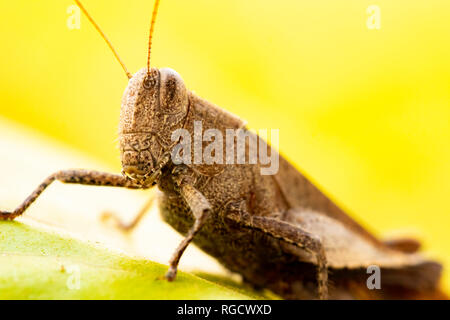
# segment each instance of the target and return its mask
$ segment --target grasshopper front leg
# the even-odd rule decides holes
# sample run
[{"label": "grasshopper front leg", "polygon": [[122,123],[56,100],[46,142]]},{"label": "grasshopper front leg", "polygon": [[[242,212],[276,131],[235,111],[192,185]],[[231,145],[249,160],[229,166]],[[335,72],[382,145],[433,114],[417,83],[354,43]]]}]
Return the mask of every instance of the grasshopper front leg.
[{"label": "grasshopper front leg", "polygon": [[173,281],[176,276],[178,264],[183,253],[194,237],[200,230],[209,216],[212,208],[209,202],[202,193],[193,187],[194,181],[195,181],[191,176],[183,175],[174,178],[176,184],[181,195],[184,199],[193,213],[195,220],[194,224],[188,232],[186,236],[176,249],[169,262],[169,269],[165,276],[168,281]]},{"label": "grasshopper front leg", "polygon": [[12,220],[26,211],[26,210],[39,196],[50,184],[56,180],[66,183],[89,185],[121,187],[134,189],[143,188],[137,185],[131,180],[121,175],[87,170],[62,170],[51,175],[42,182],[14,211],[10,212],[4,211],[0,211],[0,220]]}]

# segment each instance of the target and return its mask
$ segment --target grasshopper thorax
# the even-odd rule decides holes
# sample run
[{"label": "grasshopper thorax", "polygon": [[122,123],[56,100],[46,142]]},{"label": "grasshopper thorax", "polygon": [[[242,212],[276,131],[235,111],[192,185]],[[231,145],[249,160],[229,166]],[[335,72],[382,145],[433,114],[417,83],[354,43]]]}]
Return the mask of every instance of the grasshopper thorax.
[{"label": "grasshopper thorax", "polygon": [[159,69],[153,68],[148,72],[147,68],[142,68],[130,79],[122,99],[119,127],[119,137],[121,160],[124,174],[146,185],[150,176],[157,176],[158,171],[165,165],[174,143],[171,139],[173,131],[183,127],[187,116],[189,103],[188,92],[182,79],[175,71],[167,68]]}]

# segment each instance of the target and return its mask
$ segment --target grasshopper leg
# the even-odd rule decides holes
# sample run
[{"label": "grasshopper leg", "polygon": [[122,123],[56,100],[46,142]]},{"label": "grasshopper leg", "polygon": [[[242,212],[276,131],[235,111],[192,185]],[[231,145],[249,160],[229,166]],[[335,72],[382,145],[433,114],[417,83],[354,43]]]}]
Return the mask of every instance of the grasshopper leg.
[{"label": "grasshopper leg", "polygon": [[165,276],[168,281],[172,281],[176,278],[177,269],[181,256],[196,234],[198,233],[208,217],[211,210],[211,206],[208,200],[197,190],[189,184],[180,184],[180,192],[193,213],[195,220],[194,224],[188,232],[186,236],[178,246],[169,262],[169,269]]},{"label": "grasshopper leg", "polygon": [[153,203],[155,198],[153,194],[146,202],[135,217],[134,217],[132,221],[127,223],[122,221],[116,214],[109,212],[104,212],[101,217],[102,220],[106,222],[106,221],[111,220],[114,222],[116,227],[120,230],[124,232],[129,232],[133,230],[138,224],[148,211],[150,207],[151,207]]},{"label": "grasshopper leg", "polygon": [[235,222],[244,226],[245,227],[259,230],[274,237],[299,247],[311,253],[315,257],[317,265],[317,275],[318,295],[320,299],[328,299],[328,276],[327,261],[323,246],[319,238],[298,227],[271,217],[253,216],[247,213],[241,214],[232,213],[226,216]]},{"label": "grasshopper leg", "polygon": [[4,211],[0,211],[0,220],[12,220],[25,212],[26,210],[40,195],[50,184],[56,180],[66,183],[89,185],[122,187],[134,189],[141,188],[129,179],[121,175],[114,174],[96,171],[84,170],[63,170],[55,173],[46,178],[15,210],[10,212]]}]

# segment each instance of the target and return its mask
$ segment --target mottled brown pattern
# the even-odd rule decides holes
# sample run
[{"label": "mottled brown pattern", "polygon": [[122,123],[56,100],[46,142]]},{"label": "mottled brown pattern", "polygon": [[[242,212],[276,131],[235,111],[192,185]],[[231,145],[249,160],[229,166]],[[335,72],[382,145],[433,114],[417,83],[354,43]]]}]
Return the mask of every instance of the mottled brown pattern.
[{"label": "mottled brown pattern", "polygon": [[[287,299],[314,298],[354,299],[375,298],[410,298],[445,297],[437,290],[442,266],[415,253],[417,249],[411,243],[401,242],[385,244],[352,219],[328,197],[280,155],[279,172],[273,176],[260,175],[260,164],[173,164],[170,158],[171,150],[178,141],[170,141],[173,130],[183,128],[193,133],[194,121],[202,121],[203,131],[212,128],[220,130],[225,135],[225,129],[245,128],[245,123],[235,116],[188,91],[179,75],[171,69],[151,69],[149,75],[144,67],[131,78],[123,96],[119,127],[119,139],[123,176],[82,170],[61,171],[49,177],[13,212],[0,212],[0,219],[12,219],[23,213],[26,209],[53,180],[69,183],[104,185],[131,188],[148,188],[156,184],[161,191],[160,206],[163,219],[178,231],[186,236],[173,255],[166,278],[172,281],[175,277],[178,263],[184,251],[191,241],[229,269],[242,275],[245,281],[257,287],[265,287]],[[366,266],[377,263],[382,269],[382,290],[367,290]]]}]

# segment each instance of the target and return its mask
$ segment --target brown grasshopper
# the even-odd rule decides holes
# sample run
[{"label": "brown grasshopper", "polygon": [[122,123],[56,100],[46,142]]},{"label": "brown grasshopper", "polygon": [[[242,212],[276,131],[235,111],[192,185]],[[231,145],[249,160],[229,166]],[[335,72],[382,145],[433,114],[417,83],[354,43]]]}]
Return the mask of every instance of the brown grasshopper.
[{"label": "brown grasshopper", "polygon": [[[144,189],[156,186],[162,191],[160,206],[163,219],[185,236],[171,259],[166,278],[170,281],[175,279],[179,261],[186,247],[192,242],[232,271],[240,274],[246,282],[256,287],[269,289],[284,298],[292,299],[309,298],[357,299],[372,298],[440,298],[445,296],[438,289],[441,267],[438,263],[426,260],[416,252],[420,246],[414,240],[380,241],[351,218],[286,160],[279,155],[279,171],[272,175],[261,175],[262,164],[184,163],[178,164],[170,159],[176,144],[171,138],[174,130],[183,129],[194,135],[195,121],[201,121],[204,130],[215,129],[224,133],[228,129],[240,129],[252,137],[243,121],[188,90],[180,76],[170,69],[150,68],[151,42],[159,0],[155,1],[150,30],[147,66],[131,76],[106,37],[78,0],[77,4],[104,38],[130,79],[122,100],[119,128],[119,135],[122,175],[84,170],[62,170],[51,175],[13,212],[0,211],[0,220],[13,219],[23,213],[53,181],[89,185]],[[381,271],[381,290],[370,290],[366,284],[368,266],[377,265]],[[148,203],[131,226],[135,224],[149,206]],[[250,152],[246,144],[245,155]]]}]

